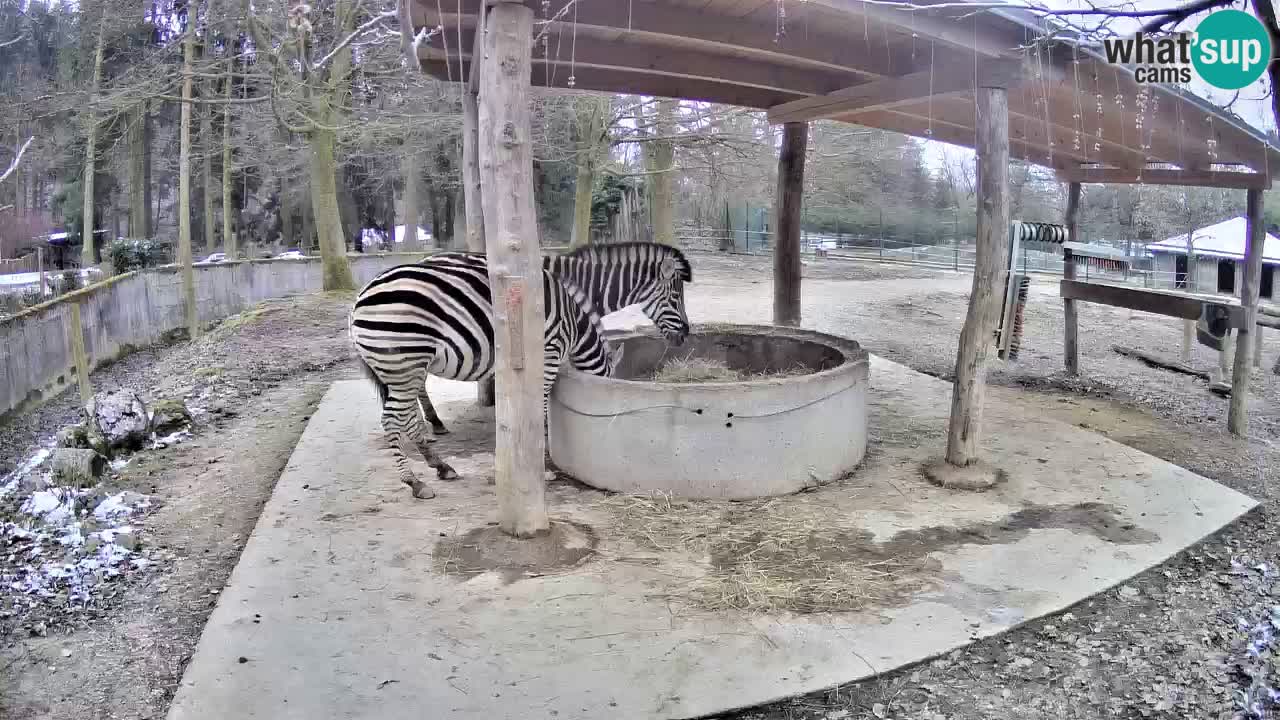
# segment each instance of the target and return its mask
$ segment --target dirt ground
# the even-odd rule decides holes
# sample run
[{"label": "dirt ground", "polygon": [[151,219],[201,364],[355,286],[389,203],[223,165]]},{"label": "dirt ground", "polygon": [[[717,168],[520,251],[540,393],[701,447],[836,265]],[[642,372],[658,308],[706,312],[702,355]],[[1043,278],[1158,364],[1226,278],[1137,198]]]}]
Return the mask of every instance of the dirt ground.
[{"label": "dirt ground", "polygon": [[[139,352],[93,374],[94,389],[129,388],[149,400],[181,396],[197,412],[198,426],[191,440],[160,449],[143,451],[107,482],[110,491],[134,490],[160,501],[142,523],[144,551],[158,566],[136,582],[123,582],[93,608],[74,618],[48,622],[41,635],[34,620],[0,619],[0,716],[6,720],[51,719],[163,718],[207,618],[312,411],[348,356],[345,320],[349,299],[318,296],[270,302],[222,324],[196,342]],[[14,467],[41,439],[79,418],[73,391],[0,428],[0,476]]]},{"label": "dirt ground", "polygon": [[[737,720],[892,718],[915,720],[1268,717],[1275,713],[1272,634],[1280,625],[1280,590],[1271,480],[1280,464],[1280,378],[1263,371],[1254,378],[1249,440],[1235,440],[1225,433],[1226,400],[1206,391],[1203,381],[1150,368],[1111,352],[1116,343],[1176,357],[1181,332],[1179,320],[1088,305],[1081,305],[1081,379],[1065,378],[1061,370],[1062,309],[1052,284],[1038,281],[1032,289],[1019,362],[992,365],[990,392],[1096,432],[1224,483],[1264,503],[1258,511],[1192,550],[1060,616],[1036,622],[941,659],[862,683],[731,716]],[[143,351],[93,375],[96,387],[132,387],[149,398],[178,396],[206,409],[191,440],[160,450],[146,451],[110,482],[115,487],[154,494],[161,502],[144,523],[144,540],[162,562],[142,581],[129,583],[78,624],[52,628],[45,637],[0,620],[0,718],[162,718],[207,617],[312,409],[329,381],[352,374],[344,324],[349,298],[317,296],[269,303],[230,321],[197,342]],[[871,351],[944,379],[950,375],[971,279],[967,274],[901,265],[808,259],[805,268],[804,325],[858,339]],[[769,322],[770,259],[693,254],[695,282],[689,289],[691,318]],[[73,393],[0,427],[0,474],[19,464],[41,441],[76,418]],[[1272,335],[1263,358],[1268,369],[1280,352],[1280,337]],[[1217,356],[1198,347],[1192,362],[1208,370]]]}]

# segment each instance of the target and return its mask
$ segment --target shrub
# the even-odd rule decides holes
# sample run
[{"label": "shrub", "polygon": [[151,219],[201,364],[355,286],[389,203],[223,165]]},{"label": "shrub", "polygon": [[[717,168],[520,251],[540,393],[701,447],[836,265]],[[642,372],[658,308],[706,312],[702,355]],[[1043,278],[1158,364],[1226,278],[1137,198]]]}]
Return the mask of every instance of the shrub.
[{"label": "shrub", "polygon": [[112,265],[117,273],[128,272],[132,270],[155,267],[165,262],[166,256],[165,248],[153,240],[121,239],[109,244],[108,252]]}]

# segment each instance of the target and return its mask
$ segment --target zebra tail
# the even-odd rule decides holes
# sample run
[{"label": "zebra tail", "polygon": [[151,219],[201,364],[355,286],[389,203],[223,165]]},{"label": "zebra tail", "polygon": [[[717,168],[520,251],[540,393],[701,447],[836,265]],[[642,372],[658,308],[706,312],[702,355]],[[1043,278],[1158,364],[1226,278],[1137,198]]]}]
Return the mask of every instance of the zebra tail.
[{"label": "zebra tail", "polygon": [[362,372],[375,386],[380,402],[380,407],[385,405],[387,401],[389,393],[388,386],[378,378],[376,374],[373,370],[357,352],[356,359]]}]

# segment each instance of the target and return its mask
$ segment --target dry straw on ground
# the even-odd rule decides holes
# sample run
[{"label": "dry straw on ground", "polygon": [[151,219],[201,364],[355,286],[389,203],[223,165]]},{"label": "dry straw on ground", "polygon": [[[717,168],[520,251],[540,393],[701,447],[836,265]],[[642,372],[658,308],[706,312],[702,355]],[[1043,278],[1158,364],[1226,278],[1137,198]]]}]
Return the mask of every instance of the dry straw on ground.
[{"label": "dry straw on ground", "polygon": [[660,495],[650,497],[617,495],[604,502],[613,515],[612,532],[646,550],[659,552],[673,565],[690,556],[697,565],[705,565],[705,574],[695,572],[679,597],[705,609],[767,612],[786,611],[801,613],[845,612],[897,605],[929,582],[928,561],[917,557],[895,558],[878,549],[870,534],[815,503],[794,497],[745,502],[676,499]]}]

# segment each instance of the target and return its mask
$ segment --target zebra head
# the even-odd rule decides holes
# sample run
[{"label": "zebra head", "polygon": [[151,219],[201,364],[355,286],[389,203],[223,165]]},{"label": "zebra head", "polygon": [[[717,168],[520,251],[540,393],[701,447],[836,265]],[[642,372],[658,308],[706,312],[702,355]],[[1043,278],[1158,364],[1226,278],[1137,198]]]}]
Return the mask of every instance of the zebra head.
[{"label": "zebra head", "polygon": [[684,285],[686,281],[691,281],[691,272],[683,255],[672,252],[659,261],[656,281],[649,284],[642,292],[638,299],[644,313],[655,325],[670,344],[677,346],[682,345],[690,331],[690,326],[686,315]]}]

